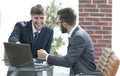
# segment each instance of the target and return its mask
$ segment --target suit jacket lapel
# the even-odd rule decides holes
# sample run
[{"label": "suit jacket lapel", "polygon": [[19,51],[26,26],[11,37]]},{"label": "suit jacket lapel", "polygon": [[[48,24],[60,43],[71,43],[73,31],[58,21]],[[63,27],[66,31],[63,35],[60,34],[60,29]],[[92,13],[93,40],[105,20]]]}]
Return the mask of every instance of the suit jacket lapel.
[{"label": "suit jacket lapel", "polygon": [[73,32],[70,39],[71,39],[77,30],[80,30],[80,26],[77,26]]},{"label": "suit jacket lapel", "polygon": [[30,21],[27,25],[27,29],[26,27],[27,31],[27,37],[28,37],[30,42],[33,42],[33,36],[32,25],[32,21]]},{"label": "suit jacket lapel", "polygon": [[68,39],[69,43],[68,46],[68,50],[70,48],[71,44],[70,42],[72,38],[77,30],[80,30],[80,27],[78,25],[73,32],[71,36],[72,37]]}]

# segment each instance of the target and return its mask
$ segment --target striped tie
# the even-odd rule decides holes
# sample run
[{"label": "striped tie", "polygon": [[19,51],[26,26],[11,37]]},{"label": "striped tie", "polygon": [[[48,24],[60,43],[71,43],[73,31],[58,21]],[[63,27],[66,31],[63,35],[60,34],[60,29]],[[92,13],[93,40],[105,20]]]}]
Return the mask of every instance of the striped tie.
[{"label": "striped tie", "polygon": [[34,35],[35,35],[33,39],[33,41],[35,44],[38,38],[39,32],[35,32]]}]

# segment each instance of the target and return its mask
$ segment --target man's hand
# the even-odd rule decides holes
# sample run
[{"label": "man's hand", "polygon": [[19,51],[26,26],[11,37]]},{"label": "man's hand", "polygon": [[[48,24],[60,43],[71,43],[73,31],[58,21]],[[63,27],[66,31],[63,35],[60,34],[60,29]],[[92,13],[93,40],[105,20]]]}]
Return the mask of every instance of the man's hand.
[{"label": "man's hand", "polygon": [[41,49],[37,51],[38,57],[39,58],[43,60],[46,60],[46,56],[49,54],[43,49]]}]

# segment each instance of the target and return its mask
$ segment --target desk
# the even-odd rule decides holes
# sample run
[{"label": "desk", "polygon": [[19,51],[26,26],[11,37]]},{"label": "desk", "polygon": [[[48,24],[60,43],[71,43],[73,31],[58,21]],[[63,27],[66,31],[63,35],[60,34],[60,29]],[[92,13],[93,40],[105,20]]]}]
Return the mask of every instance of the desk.
[{"label": "desk", "polygon": [[[35,66],[35,68],[27,67],[11,67],[11,65],[8,69],[9,71],[13,71],[10,76],[18,76],[18,73],[22,71],[23,72],[31,73],[31,72],[35,73],[33,72],[38,72],[47,71],[47,76],[52,76],[52,70],[53,66],[48,66],[50,65],[46,66],[37,66],[39,65]],[[31,76],[33,76],[32,74]]]},{"label": "desk", "polygon": [[47,76],[53,76],[53,66],[48,65],[45,61],[45,65],[44,66],[40,65],[35,65],[34,63],[34,68],[30,67],[14,67],[10,66],[7,60],[3,60],[5,65],[9,67],[8,70],[9,71],[14,71],[8,75],[11,76],[17,76],[17,75],[20,71],[29,72],[38,72],[47,71]]}]

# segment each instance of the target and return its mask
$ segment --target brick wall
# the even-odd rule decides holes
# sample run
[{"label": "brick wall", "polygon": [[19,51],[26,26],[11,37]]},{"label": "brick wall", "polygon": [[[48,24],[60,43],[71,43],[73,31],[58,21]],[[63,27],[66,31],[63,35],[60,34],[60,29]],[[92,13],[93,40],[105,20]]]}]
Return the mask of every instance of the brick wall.
[{"label": "brick wall", "polygon": [[89,33],[93,40],[95,48],[95,60],[97,65],[99,57],[100,56],[103,48],[106,47],[110,47],[111,49],[111,45],[112,31],[112,0],[79,0],[79,25],[83,28]]}]

